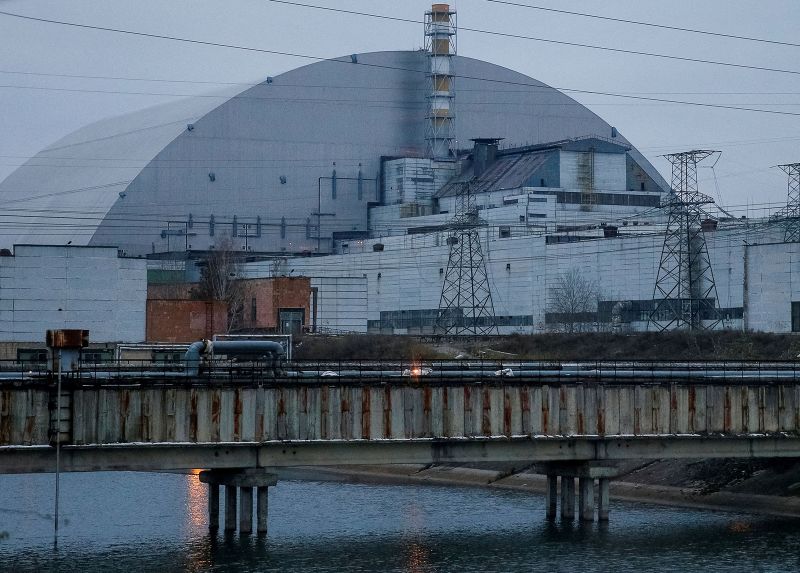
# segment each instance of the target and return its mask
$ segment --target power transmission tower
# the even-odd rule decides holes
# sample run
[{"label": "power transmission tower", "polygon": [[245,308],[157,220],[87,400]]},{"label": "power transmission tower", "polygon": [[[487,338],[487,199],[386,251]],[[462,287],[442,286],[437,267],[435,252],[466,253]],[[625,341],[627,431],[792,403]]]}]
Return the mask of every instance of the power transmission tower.
[{"label": "power transmission tower", "polygon": [[800,163],[778,165],[777,167],[784,171],[788,176],[788,186],[787,205],[773,217],[781,220],[785,228],[784,237],[784,242],[788,243],[793,242],[800,242]]},{"label": "power transmission tower", "polygon": [[479,218],[472,191],[472,182],[463,182],[457,197],[456,215],[448,228],[449,232],[447,242],[450,248],[448,262],[441,294],[436,324],[438,332],[448,335],[486,335],[498,333],[488,277],[482,251],[478,229],[486,224]]},{"label": "power transmission tower", "polygon": [[661,331],[673,328],[687,328],[691,330],[715,328],[722,320],[717,304],[718,297],[705,238],[701,223],[704,215],[701,205],[713,203],[712,198],[699,192],[697,180],[697,163],[717,152],[709,150],[695,150],[665,156],[672,165],[671,191],[661,205],[668,213],[668,222],[653,296],[654,306],[647,324],[653,323]]}]

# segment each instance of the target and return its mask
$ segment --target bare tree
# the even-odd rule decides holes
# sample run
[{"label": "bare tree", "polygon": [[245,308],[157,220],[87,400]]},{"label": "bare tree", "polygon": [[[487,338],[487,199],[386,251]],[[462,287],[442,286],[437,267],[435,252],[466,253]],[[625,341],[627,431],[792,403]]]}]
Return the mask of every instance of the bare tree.
[{"label": "bare tree", "polygon": [[241,265],[243,261],[241,253],[234,249],[233,241],[227,237],[219,241],[216,248],[209,253],[201,270],[201,278],[193,294],[196,299],[219,301],[227,303],[228,315],[226,332],[230,332],[239,327],[244,309],[244,288],[241,280],[242,270]]},{"label": "bare tree", "polygon": [[574,268],[558,276],[555,286],[550,288],[550,299],[549,312],[551,320],[547,321],[557,325],[558,329],[570,333],[590,330],[598,318],[598,310],[599,288],[595,281],[585,278],[579,269]]}]

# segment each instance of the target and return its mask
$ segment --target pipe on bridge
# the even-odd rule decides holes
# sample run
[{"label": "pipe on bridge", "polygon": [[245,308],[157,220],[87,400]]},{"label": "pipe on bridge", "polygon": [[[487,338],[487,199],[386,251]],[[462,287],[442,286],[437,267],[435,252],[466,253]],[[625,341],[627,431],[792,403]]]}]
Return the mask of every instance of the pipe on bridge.
[{"label": "pipe on bridge", "polygon": [[202,362],[211,358],[216,354],[223,354],[229,357],[259,359],[268,358],[271,362],[276,375],[281,366],[281,362],[286,352],[280,343],[272,341],[248,340],[214,341],[204,339],[191,344],[184,355],[185,375],[190,376],[198,375]]}]

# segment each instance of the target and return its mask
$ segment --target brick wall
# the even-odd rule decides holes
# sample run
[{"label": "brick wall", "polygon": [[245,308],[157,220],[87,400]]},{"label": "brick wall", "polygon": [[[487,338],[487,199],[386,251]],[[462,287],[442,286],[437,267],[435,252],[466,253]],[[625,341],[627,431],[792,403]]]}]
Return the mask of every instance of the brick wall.
[{"label": "brick wall", "polygon": [[226,332],[227,324],[227,305],[223,302],[214,301],[172,300],[147,300],[147,309],[146,338],[148,342],[191,342],[206,338],[211,338],[212,334]]},{"label": "brick wall", "polygon": [[[244,309],[241,328],[250,328],[273,329],[278,328],[279,309],[304,309],[305,324],[310,324],[310,297],[311,289],[309,277],[278,277],[269,279],[248,279],[243,281],[244,293],[243,301]],[[253,314],[253,299],[255,299],[255,318]]]}]

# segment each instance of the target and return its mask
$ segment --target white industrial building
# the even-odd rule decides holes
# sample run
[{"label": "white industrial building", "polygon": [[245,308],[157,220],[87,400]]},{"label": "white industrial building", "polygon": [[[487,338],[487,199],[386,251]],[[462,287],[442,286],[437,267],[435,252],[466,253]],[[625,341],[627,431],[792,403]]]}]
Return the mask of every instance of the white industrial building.
[{"label": "white industrial building", "polygon": [[47,329],[89,329],[92,342],[139,342],[145,339],[145,306],[147,290],[145,260],[120,257],[116,247],[43,246],[37,245],[16,245],[13,255],[0,256],[0,342],[28,343],[43,343]]}]

